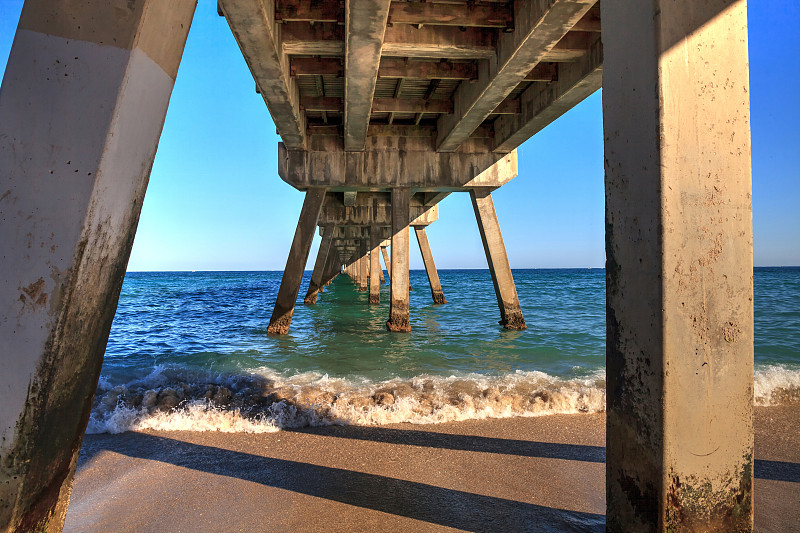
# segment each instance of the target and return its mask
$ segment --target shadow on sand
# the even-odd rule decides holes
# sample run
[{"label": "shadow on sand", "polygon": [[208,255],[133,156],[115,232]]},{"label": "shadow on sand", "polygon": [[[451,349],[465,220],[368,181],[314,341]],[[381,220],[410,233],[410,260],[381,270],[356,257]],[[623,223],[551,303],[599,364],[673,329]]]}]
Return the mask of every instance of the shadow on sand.
[{"label": "shadow on sand", "polygon": [[[562,510],[506,499],[487,496],[394,478],[223,449],[142,433],[128,433],[123,436],[96,435],[87,441],[81,453],[82,464],[101,451],[110,451],[127,456],[157,461],[212,474],[227,476],[299,493],[467,531],[605,531],[605,515]],[[542,448],[551,456],[559,453]]]}]

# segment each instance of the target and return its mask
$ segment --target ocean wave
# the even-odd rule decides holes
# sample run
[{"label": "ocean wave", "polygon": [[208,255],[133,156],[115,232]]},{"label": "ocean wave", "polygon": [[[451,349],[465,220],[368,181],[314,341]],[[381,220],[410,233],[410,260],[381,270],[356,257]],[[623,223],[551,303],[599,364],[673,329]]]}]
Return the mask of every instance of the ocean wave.
[{"label": "ocean wave", "polygon": [[781,365],[767,365],[756,369],[754,383],[754,396],[755,404],[761,406],[769,406],[800,403],[800,368]]},{"label": "ocean wave", "polygon": [[581,379],[560,379],[541,372],[517,372],[501,376],[470,374],[443,377],[429,376],[374,382],[364,379],[338,379],[312,372],[287,376],[262,368],[247,374],[212,374],[159,365],[146,378],[115,386],[106,379],[100,381],[86,433],[115,433],[140,429],[246,432],[252,433],[277,431],[283,428],[347,424],[376,425],[404,422],[423,424],[476,419],[603,411],[605,407],[605,377],[602,371]]},{"label": "ocean wave", "polygon": [[[606,403],[605,372],[601,370],[582,378],[565,379],[535,371],[493,376],[468,374],[445,377],[425,376],[376,382],[365,379],[343,379],[312,372],[286,375],[264,368],[241,374],[211,373],[159,365],[145,378],[114,386],[107,378],[101,378],[86,433],[119,433],[124,431],[148,429],[261,433],[290,428],[331,425],[379,425],[403,422],[421,424],[492,418],[526,417],[559,414],[604,412]],[[754,400],[756,405],[766,406],[800,402],[800,369],[773,365],[757,369],[755,376]]]}]

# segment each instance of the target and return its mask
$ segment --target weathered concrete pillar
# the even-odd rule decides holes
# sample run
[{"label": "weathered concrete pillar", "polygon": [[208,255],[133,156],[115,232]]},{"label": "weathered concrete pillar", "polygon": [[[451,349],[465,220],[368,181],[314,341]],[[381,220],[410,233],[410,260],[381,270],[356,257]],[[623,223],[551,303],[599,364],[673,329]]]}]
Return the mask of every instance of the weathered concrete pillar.
[{"label": "weathered concrete pillar", "polygon": [[325,188],[314,187],[307,190],[288,257],[274,308],[267,331],[267,333],[272,335],[288,333],[291,323],[295,304],[299,291],[306,263],[317,225],[317,221],[322,207],[326,192]]},{"label": "weathered concrete pillar", "polygon": [[367,255],[368,251],[366,240],[363,239],[359,241],[357,256],[358,256],[357,263],[358,267],[357,282],[357,287],[359,292],[366,292],[368,289],[368,276],[369,268]]},{"label": "weathered concrete pillar", "polygon": [[391,193],[392,207],[391,268],[390,279],[390,316],[386,324],[388,330],[398,332],[410,332],[409,313],[409,250],[410,196],[408,188],[394,188]]},{"label": "weathered concrete pillar", "polygon": [[384,260],[384,264],[386,268],[386,272],[390,282],[391,280],[391,263],[389,255],[387,251],[387,246],[381,246],[381,252]]},{"label": "weathered concrete pillar", "polygon": [[324,270],[328,262],[328,258],[335,227],[330,225],[324,227],[323,234],[308,289],[304,300],[304,304],[309,305],[315,304],[319,293],[322,289],[323,285],[322,279],[324,274]]},{"label": "weathered concrete pillar", "polygon": [[380,254],[377,254],[378,258],[379,266],[379,272],[380,284],[385,284],[386,280],[382,269],[380,263]]},{"label": "weathered concrete pillar", "polygon": [[753,526],[753,324],[751,186],[747,25],[745,1],[625,0],[601,3],[605,52],[603,95],[606,173],[607,333],[607,518],[609,531],[751,531]]},{"label": "weathered concrete pillar", "polygon": [[339,253],[332,246],[328,254],[328,260],[324,269],[323,282],[323,287],[330,285],[333,281],[341,272],[341,265],[339,261]]},{"label": "weathered concrete pillar", "polygon": [[380,227],[374,226],[370,228],[370,234],[371,248],[369,256],[370,260],[369,300],[369,304],[380,304],[380,274],[382,271],[380,264],[380,256],[379,251],[382,238]]},{"label": "weathered concrete pillar", "polygon": [[156,149],[195,6],[195,1],[146,1],[67,2],[51,0],[29,0],[24,5],[0,92],[0,240],[3,258],[0,262],[0,392],[0,531],[60,531],[66,513],[75,465],[86,425]]},{"label": "weathered concrete pillar", "polygon": [[425,228],[424,226],[415,226],[414,228],[417,240],[425,267],[431,290],[433,300],[435,304],[445,304],[446,300],[442,290],[440,282],[431,251]]},{"label": "weathered concrete pillar", "polygon": [[521,310],[512,274],[490,190],[482,189],[471,189],[470,195],[483,244],[496,295],[501,316],[500,322],[505,328],[518,330],[527,329]]}]

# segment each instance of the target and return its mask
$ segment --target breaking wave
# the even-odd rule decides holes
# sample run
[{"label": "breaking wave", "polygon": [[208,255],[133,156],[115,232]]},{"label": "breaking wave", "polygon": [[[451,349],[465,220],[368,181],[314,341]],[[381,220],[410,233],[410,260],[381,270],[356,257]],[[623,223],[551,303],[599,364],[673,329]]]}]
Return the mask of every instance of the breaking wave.
[{"label": "breaking wave", "polygon": [[[448,377],[422,376],[378,382],[335,378],[313,373],[284,376],[265,368],[246,374],[209,374],[168,366],[158,366],[146,378],[115,386],[101,378],[86,433],[119,433],[124,431],[149,429],[259,433],[279,431],[284,428],[333,425],[378,425],[403,422],[421,424],[492,418],[527,417],[543,415],[604,412],[606,399],[605,374],[602,370],[583,378],[563,379],[540,372],[517,372],[500,376],[469,374]],[[761,406],[800,402],[800,370],[774,365],[757,370],[755,377],[755,404]]]},{"label": "breaking wave", "polygon": [[603,372],[581,379],[560,379],[541,372],[521,372],[495,377],[475,374],[445,377],[423,376],[379,382],[340,379],[314,373],[283,376],[264,368],[245,375],[192,373],[180,368],[158,366],[148,377],[113,387],[107,380],[101,380],[96,395],[87,433],[119,432],[146,429],[270,433],[285,428],[346,424],[375,425],[404,422],[423,424],[476,419],[603,411],[605,407],[605,377]]}]

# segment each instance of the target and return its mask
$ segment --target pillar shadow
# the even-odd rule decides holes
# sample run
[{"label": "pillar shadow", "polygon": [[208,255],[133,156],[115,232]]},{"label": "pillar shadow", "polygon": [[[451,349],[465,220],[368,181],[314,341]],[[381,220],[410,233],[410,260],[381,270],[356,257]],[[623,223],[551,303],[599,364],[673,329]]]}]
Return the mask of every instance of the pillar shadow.
[{"label": "pillar shadow", "polygon": [[82,456],[84,461],[100,451],[105,450],[128,456],[152,460],[214,474],[231,477],[329,500],[468,531],[605,531],[605,515],[563,510],[501,498],[487,496],[388,477],[282,459],[278,459],[190,443],[164,437],[138,433],[128,433],[123,436],[98,435],[93,437]]},{"label": "pillar shadow", "polygon": [[[602,446],[566,444],[508,439],[413,430],[363,426],[331,426],[322,428],[304,428],[284,431],[295,431],[340,438],[362,440],[382,443],[428,447],[432,448],[513,455],[531,457],[602,463],[606,461],[606,449]],[[754,474],[757,479],[773,480],[800,483],[800,463],[755,459]]]},{"label": "pillar shadow", "polygon": [[559,459],[600,463],[604,463],[606,456],[605,447],[601,446],[552,443],[478,436],[442,433],[426,431],[351,425],[353,426],[332,426],[320,428],[308,428],[289,430],[333,437],[370,441],[382,443],[409,445],[443,449],[503,454],[530,457]]},{"label": "pillar shadow", "polygon": [[792,482],[796,483],[800,483],[800,464],[790,462],[755,459],[754,474],[757,479],[761,479]]}]

